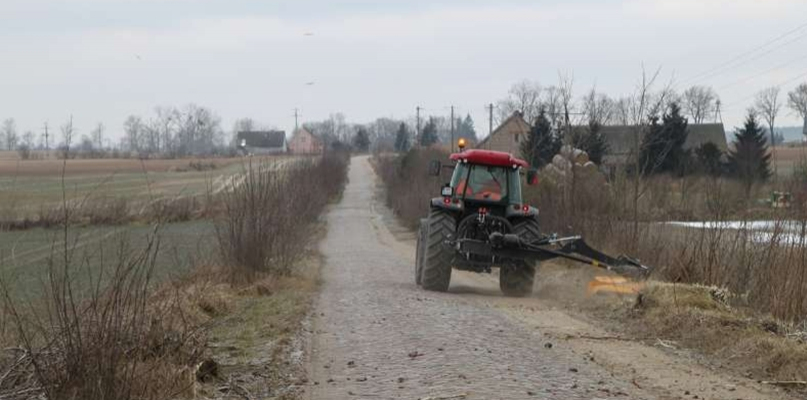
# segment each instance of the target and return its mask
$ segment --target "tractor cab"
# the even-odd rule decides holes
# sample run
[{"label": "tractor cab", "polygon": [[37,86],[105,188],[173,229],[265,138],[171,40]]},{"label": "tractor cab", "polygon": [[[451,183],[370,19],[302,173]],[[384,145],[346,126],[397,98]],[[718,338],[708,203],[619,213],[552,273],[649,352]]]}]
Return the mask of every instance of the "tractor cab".
[{"label": "tractor cab", "polygon": [[[449,158],[456,162],[450,182],[442,190],[442,202],[444,207],[460,211],[464,214],[475,213],[481,208],[492,215],[506,217],[531,211],[530,207],[522,204],[521,175],[528,166],[526,161],[513,157],[507,153],[485,150],[469,150],[464,152],[452,154]],[[528,183],[534,180],[533,171],[527,171]],[[439,203],[440,199],[436,199],[435,203]]]}]

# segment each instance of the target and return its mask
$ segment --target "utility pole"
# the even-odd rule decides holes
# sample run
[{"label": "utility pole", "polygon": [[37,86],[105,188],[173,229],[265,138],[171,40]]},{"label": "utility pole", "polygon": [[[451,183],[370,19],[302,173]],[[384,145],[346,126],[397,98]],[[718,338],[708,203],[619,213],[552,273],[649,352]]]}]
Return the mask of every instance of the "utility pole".
[{"label": "utility pole", "polygon": [[493,130],[493,109],[494,105],[492,103],[490,104],[489,105],[489,135],[491,135]]},{"label": "utility pole", "polygon": [[420,115],[421,107],[417,105],[416,110],[416,134],[415,138],[416,144],[420,144]]},{"label": "utility pole", "polygon": [[296,133],[299,129],[299,115],[298,108],[296,108],[294,109],[295,125],[295,131]]},{"label": "utility pole", "polygon": [[452,104],[451,109],[451,150],[452,154],[454,152],[455,132],[455,122],[454,111],[454,107]]},{"label": "utility pole", "polygon": [[49,137],[48,126],[47,121],[44,126],[45,147],[46,151],[46,157],[49,157]]},{"label": "utility pole", "polygon": [[719,120],[721,124],[722,122],[722,117],[721,106],[722,104],[719,98],[716,102],[715,113],[715,123],[719,122],[717,121]]}]

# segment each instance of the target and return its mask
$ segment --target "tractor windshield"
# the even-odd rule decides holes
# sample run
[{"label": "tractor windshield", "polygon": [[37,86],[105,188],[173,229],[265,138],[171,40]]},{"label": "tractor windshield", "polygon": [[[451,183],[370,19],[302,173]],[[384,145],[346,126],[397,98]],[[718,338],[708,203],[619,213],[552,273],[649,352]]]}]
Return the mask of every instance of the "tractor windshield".
[{"label": "tractor windshield", "polygon": [[501,202],[505,201],[512,204],[520,204],[521,198],[519,176],[518,171],[510,168],[458,163],[452,178],[451,185],[455,190],[456,196],[473,200],[496,202]]}]

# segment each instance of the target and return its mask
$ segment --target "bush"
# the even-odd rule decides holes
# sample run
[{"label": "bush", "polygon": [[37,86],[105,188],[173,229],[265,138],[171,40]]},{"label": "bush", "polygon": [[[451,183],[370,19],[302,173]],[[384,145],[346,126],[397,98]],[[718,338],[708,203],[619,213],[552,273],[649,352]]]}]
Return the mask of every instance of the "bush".
[{"label": "bush", "polygon": [[110,268],[86,275],[82,257],[73,257],[77,244],[69,240],[66,227],[65,238],[53,244],[63,249],[65,255],[53,253],[50,257],[43,302],[30,308],[22,306],[8,280],[0,280],[0,291],[7,321],[14,335],[3,339],[21,344],[7,357],[0,359],[3,379],[0,383],[0,398],[97,399],[156,399],[171,398],[188,393],[194,381],[187,376],[202,355],[195,326],[188,324],[182,309],[175,307],[176,298],[155,299],[151,295],[151,285],[159,239],[157,228],[143,250],[130,251],[126,236],[122,237]]},{"label": "bush", "polygon": [[409,151],[403,156],[378,155],[375,160],[377,171],[385,184],[387,204],[401,219],[405,225],[416,230],[420,219],[428,215],[430,200],[435,197],[439,197],[440,189],[450,178],[449,170],[445,170],[440,178],[428,175],[429,162],[433,160],[439,160],[444,163],[448,163],[448,152],[435,148],[417,148]]},{"label": "bush", "polygon": [[284,168],[278,169],[275,163],[252,164],[252,159],[244,166],[243,179],[235,181],[224,191],[224,209],[216,229],[223,263],[229,270],[231,284],[239,284],[251,282],[264,274],[288,275],[312,236],[312,228],[329,201],[339,194],[345,183],[348,160],[346,153],[330,153],[322,158],[300,160],[286,164]]}]

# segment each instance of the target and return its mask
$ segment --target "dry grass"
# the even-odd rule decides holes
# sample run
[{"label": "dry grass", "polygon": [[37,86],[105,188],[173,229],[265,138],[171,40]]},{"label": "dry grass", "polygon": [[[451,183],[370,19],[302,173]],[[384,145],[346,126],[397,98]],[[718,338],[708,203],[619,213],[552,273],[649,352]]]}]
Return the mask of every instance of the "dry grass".
[{"label": "dry grass", "polygon": [[[525,199],[541,208],[543,230],[582,234],[595,245],[613,252],[633,255],[655,268],[654,277],[668,281],[724,287],[735,293],[742,293],[752,308],[787,321],[802,322],[807,316],[807,239],[792,240],[807,231],[807,209],[797,206],[789,210],[773,210],[753,199],[764,196],[765,188],[758,188],[749,199],[734,180],[692,177],[675,180],[668,177],[656,177],[640,181],[640,194],[627,178],[614,180],[606,187],[567,186],[561,187],[543,185],[525,192]],[[690,219],[715,222],[738,221],[747,225],[739,228],[719,225],[711,229],[677,228],[664,225],[665,221]],[[758,219],[773,221],[770,236],[762,240],[759,233],[750,223]],[[679,189],[683,186],[687,187],[685,192]]]},{"label": "dry grass", "polygon": [[794,326],[778,322],[772,318],[761,316],[746,307],[732,305],[739,300],[723,289],[715,287],[651,282],[641,293],[627,320],[637,336],[662,338],[699,351],[725,362],[738,372],[761,380],[802,381],[807,380],[807,346],[803,341],[807,333]]},{"label": "dry grass", "polygon": [[437,147],[411,151],[402,156],[388,155],[378,155],[374,160],[377,172],[385,184],[387,204],[408,228],[415,229],[419,225],[419,219],[428,215],[430,198],[439,197],[440,189],[449,180],[451,170],[445,169],[440,178],[428,175],[428,168],[430,160],[440,160],[444,163],[448,163],[448,152]]}]

